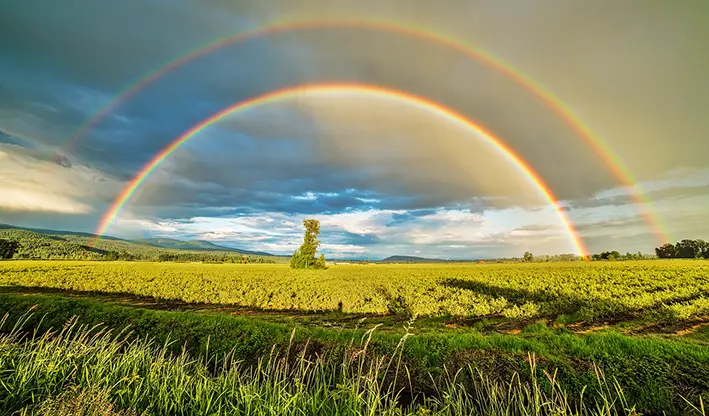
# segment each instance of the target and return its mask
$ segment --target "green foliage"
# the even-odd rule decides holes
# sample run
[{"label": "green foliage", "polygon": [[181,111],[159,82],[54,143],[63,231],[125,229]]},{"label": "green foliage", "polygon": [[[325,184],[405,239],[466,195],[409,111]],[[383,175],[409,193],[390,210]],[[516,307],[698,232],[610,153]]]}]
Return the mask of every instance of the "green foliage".
[{"label": "green foliage", "polygon": [[523,261],[525,262],[529,262],[533,261],[534,257],[532,253],[530,252],[525,252],[523,256]]},{"label": "green foliage", "polygon": [[199,262],[232,263],[268,263],[285,262],[286,257],[246,255],[241,253],[224,251],[188,250],[157,247],[157,246],[117,239],[107,238],[95,242],[91,236],[71,234],[52,235],[19,229],[0,229],[0,258],[3,258],[3,241],[7,241],[11,244],[18,244],[12,256],[4,258],[12,258],[20,260],[31,259],[61,260],[152,261]]},{"label": "green foliage", "polygon": [[676,257],[676,252],[675,245],[674,245],[670,243],[666,243],[659,247],[655,248],[655,251],[658,258],[672,258]]},{"label": "green foliage", "polygon": [[315,256],[320,243],[317,236],[320,234],[320,225],[318,220],[312,219],[307,219],[303,221],[305,229],[304,240],[301,246],[292,255],[290,263],[290,267],[296,269],[324,269],[326,268],[324,255],[322,253],[319,258]]},{"label": "green foliage", "polygon": [[228,304],[252,308],[309,311],[342,311],[346,313],[382,314],[392,313],[392,299],[400,298],[393,307],[397,311],[406,310],[407,315],[423,317],[449,316],[464,318],[507,317],[511,319],[550,318],[567,315],[578,321],[638,318],[668,311],[682,319],[695,319],[709,313],[700,301],[709,297],[707,282],[708,263],[704,261],[655,261],[488,264],[384,265],[341,265],[324,270],[293,270],[284,265],[120,262],[57,262],[29,261],[0,263],[0,285],[35,286],[69,290],[123,293],[189,302]]},{"label": "green foliage", "polygon": [[19,242],[0,239],[0,259],[8,259],[12,258],[15,254],[19,250],[20,246]]},{"label": "green foliage", "polygon": [[613,250],[615,251],[606,251],[599,254],[593,254],[592,256],[592,260],[597,260],[595,261],[604,260],[618,260],[622,259],[622,258],[621,254],[617,251]]},{"label": "green foliage", "polygon": [[[255,323],[249,327],[245,319],[188,313],[137,310],[119,306],[70,301],[53,302],[54,313],[40,316],[50,310],[37,298],[19,298],[14,306],[15,313],[10,320],[3,319],[5,334],[0,336],[1,414],[40,414],[43,409],[81,410],[102,407],[115,413],[97,413],[108,416],[132,410],[152,415],[195,414],[223,415],[260,413],[256,409],[270,409],[266,414],[497,414],[626,414],[687,414],[709,391],[709,373],[703,370],[709,363],[709,347],[604,334],[581,337],[557,332],[540,324],[529,326],[521,336],[483,336],[467,333],[444,337],[412,335],[408,330],[403,337],[360,331],[355,333],[277,330],[271,325]],[[412,407],[400,405],[403,392],[420,392]],[[36,305],[33,315],[19,317],[22,305]],[[134,334],[119,330],[125,322],[133,323]],[[259,340],[257,348],[243,348],[253,337]],[[39,321],[57,330],[34,330]],[[114,332],[90,325],[109,322]],[[78,322],[69,316],[86,313]],[[0,306],[9,306],[0,293]]]},{"label": "green foliage", "polygon": [[300,249],[296,249],[292,255],[291,257],[290,264],[290,268],[304,268],[302,265],[302,256],[300,252]]},{"label": "green foliage", "polygon": [[[583,257],[576,254],[558,254],[554,255],[539,255],[535,256],[527,257],[529,262],[572,262],[583,261],[584,259]],[[499,263],[512,262],[526,261],[524,255],[522,258],[504,259],[497,259],[492,261]],[[533,253],[529,253],[530,255]]]},{"label": "green foliage", "polygon": [[685,239],[673,244],[667,243],[654,249],[658,258],[684,258],[709,259],[709,242],[700,239],[694,240]]},{"label": "green foliage", "polygon": [[634,254],[629,252],[624,255],[615,250],[611,251],[605,251],[601,253],[593,254],[590,259],[596,261],[622,261],[643,260],[652,259],[653,257],[649,255],[646,255],[640,252]]}]

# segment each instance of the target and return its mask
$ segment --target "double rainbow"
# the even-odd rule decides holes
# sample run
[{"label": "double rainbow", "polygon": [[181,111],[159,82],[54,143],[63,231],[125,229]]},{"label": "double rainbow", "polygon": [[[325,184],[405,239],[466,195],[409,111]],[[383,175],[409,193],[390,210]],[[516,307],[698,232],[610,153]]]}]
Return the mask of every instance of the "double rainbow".
[{"label": "double rainbow", "polygon": [[587,250],[566,213],[557,202],[557,198],[539,175],[518,155],[507,145],[493,134],[471,120],[449,108],[437,103],[415,95],[397,90],[369,84],[324,84],[307,84],[278,90],[245,100],[219,111],[191,128],[167,146],[142,168],[124,189],[100,221],[96,234],[100,236],[105,233],[134,193],[155,169],[169,156],[181,146],[204,129],[230,115],[248,110],[258,106],[278,102],[302,93],[341,93],[354,92],[367,93],[383,98],[395,99],[408,103],[451,122],[459,125],[480,136],[514,166],[538,191],[540,195],[552,205],[564,227],[576,252],[582,255],[587,255]]},{"label": "double rainbow", "polygon": [[[327,28],[359,28],[404,34],[448,48],[475,60],[506,76],[536,96],[563,119],[589,146],[622,185],[627,188],[633,201],[639,208],[646,221],[652,228],[658,239],[663,242],[671,240],[656,214],[651,211],[649,201],[645,199],[635,179],[620,158],[604,140],[598,135],[563,101],[542,85],[504,61],[480,49],[443,35],[431,33],[419,28],[391,22],[356,20],[338,21],[303,21],[270,25],[262,28],[221,38],[193,50],[150,72],[136,82],[129,85],[110,102],[82,125],[67,145],[69,149],[119,106],[146,87],[171,71],[194,60],[226,46],[281,32]],[[104,233],[133,193],[156,166],[181,144],[208,125],[231,113],[288,97],[295,92],[333,90],[340,88],[347,90],[356,89],[397,97],[424,106],[449,118],[456,120],[481,134],[505,154],[507,158],[531,180],[556,209],[571,237],[578,252],[582,254],[586,252],[567,216],[559,207],[554,196],[538,175],[508,146],[478,125],[461,115],[441,105],[407,93],[369,85],[343,84],[315,84],[288,88],[248,99],[217,113],[189,130],[162,150],[139,172],[122,191],[102,218],[96,231],[99,236]]]}]

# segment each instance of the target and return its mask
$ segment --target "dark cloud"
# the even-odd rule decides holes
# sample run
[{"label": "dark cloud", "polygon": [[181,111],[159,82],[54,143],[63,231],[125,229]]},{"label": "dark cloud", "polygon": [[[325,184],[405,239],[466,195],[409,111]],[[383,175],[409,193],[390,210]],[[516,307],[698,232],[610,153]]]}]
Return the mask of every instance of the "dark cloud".
[{"label": "dark cloud", "polygon": [[116,4],[104,3],[100,4],[82,0],[69,0],[61,6],[38,7],[34,4],[25,2],[3,5],[1,32],[2,50],[16,61],[27,65],[42,66],[77,83],[115,91],[150,70],[193,48],[231,32],[243,28],[246,22],[236,13],[225,14],[189,1],[175,1],[168,7],[161,1],[145,1]]},{"label": "dark cloud", "polygon": [[[136,170],[169,141],[208,115],[238,100],[281,86],[312,80],[327,80],[371,82],[413,92],[449,105],[481,122],[507,140],[537,168],[564,199],[589,186],[595,189],[609,181],[601,175],[588,175],[599,167],[592,159],[569,157],[581,153],[577,140],[573,140],[568,128],[564,127],[528,94],[519,92],[519,87],[481,65],[470,65],[468,59],[439,45],[401,36],[364,30],[336,30],[328,29],[274,35],[268,42],[260,40],[225,48],[174,71],[116,109],[116,114],[91,132],[79,149],[87,160],[119,176]],[[135,43],[131,34],[115,34],[121,29],[120,17],[129,13],[122,10],[115,19],[99,29],[88,27],[85,31],[99,30],[112,44],[107,45],[118,55],[131,53],[134,61],[146,61],[149,56],[147,48],[164,49],[171,30],[166,29],[163,35],[132,50],[128,47]],[[83,69],[103,63],[110,68],[92,68],[91,72],[110,73],[117,70],[107,59],[86,59],[103,53],[91,42],[85,44],[82,30],[68,38],[61,23],[54,23],[42,29],[63,32],[54,42],[83,44],[82,59],[63,59]],[[44,56],[50,53],[45,44],[37,45],[30,39],[21,52],[33,51]],[[550,163],[542,163],[549,155],[550,148],[567,156]],[[160,17],[167,28],[173,19],[182,19],[179,11]],[[554,181],[562,175],[565,183],[575,180],[574,186],[565,191],[562,184]],[[86,92],[87,75],[82,72],[78,78],[85,84],[72,89]],[[111,99],[111,92],[93,101],[98,106]],[[77,16],[52,17],[61,22],[64,17],[73,26]],[[136,7],[132,12],[150,14],[152,5],[146,5],[144,11]],[[422,58],[427,62],[446,62],[446,65],[420,65]],[[160,33],[159,28],[151,25],[143,30]],[[472,91],[461,95],[461,84]],[[91,8],[83,8],[82,13],[99,12]],[[190,37],[191,31],[179,34],[180,38]],[[70,71],[54,68],[55,72],[65,74]],[[451,77],[450,68],[461,68]],[[376,63],[367,71],[365,63]],[[138,20],[135,31],[139,31],[142,23]],[[233,81],[248,78],[248,83]],[[204,20],[212,15],[205,11]],[[450,79],[445,84],[437,80]],[[57,91],[62,94],[66,87]]]},{"label": "dark cloud", "polygon": [[[642,196],[650,201],[663,202],[666,200],[676,200],[701,196],[709,196],[709,185],[690,185],[678,184],[671,187],[645,192]],[[609,207],[614,207],[633,204],[635,200],[629,195],[624,194],[607,197],[574,200],[570,202],[571,208],[575,209],[582,208]]]},{"label": "dark cloud", "polygon": [[9,144],[23,147],[28,148],[34,148],[34,144],[28,140],[22,139],[6,133],[0,130],[0,143],[5,143]]},{"label": "dark cloud", "polygon": [[57,153],[53,153],[51,157],[51,161],[63,167],[68,168],[72,167],[72,164],[68,157],[65,156]]},{"label": "dark cloud", "polygon": [[524,231],[541,232],[553,230],[554,231],[558,231],[560,227],[556,225],[534,224],[524,226],[515,228],[511,231]]},{"label": "dark cloud", "polygon": [[335,244],[341,244],[363,246],[369,246],[381,244],[382,240],[377,236],[369,234],[358,234],[340,231],[331,233],[325,232],[322,233],[322,239]]},{"label": "dark cloud", "polygon": [[392,215],[391,220],[388,225],[392,225],[403,224],[414,220],[420,217],[434,214],[438,211],[434,209],[424,209],[422,210],[414,210],[410,211],[400,214],[396,213]]},{"label": "dark cloud", "polygon": [[641,233],[644,235],[646,223],[644,218],[636,217],[623,217],[619,218],[614,218],[585,223],[576,224],[577,231],[586,238],[591,237],[600,233],[606,236],[608,231],[621,228],[629,234],[632,234],[628,231],[632,229],[641,229]]}]

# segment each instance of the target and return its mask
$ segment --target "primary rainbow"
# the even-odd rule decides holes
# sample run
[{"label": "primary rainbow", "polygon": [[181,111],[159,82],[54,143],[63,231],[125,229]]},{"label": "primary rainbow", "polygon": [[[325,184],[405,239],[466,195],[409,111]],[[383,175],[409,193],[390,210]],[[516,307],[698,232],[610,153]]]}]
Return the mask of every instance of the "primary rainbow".
[{"label": "primary rainbow", "polygon": [[301,93],[335,92],[339,93],[354,92],[362,92],[390,98],[399,99],[466,127],[481,136],[515,167],[539,192],[553,207],[568,234],[571,243],[578,254],[586,257],[589,253],[566,213],[557,202],[556,197],[538,174],[506,144],[479,125],[460,114],[440,104],[415,95],[397,90],[369,84],[341,83],[316,83],[294,86],[274,91],[250,98],[228,107],[212,115],[188,130],[164,148],[147,163],[143,167],[124,188],[103,216],[97,228],[94,244],[109,228],[134,193],[159,164],[183,144],[207,127],[231,114],[253,108],[257,106],[280,101]]},{"label": "primary rainbow", "polygon": [[422,29],[388,21],[343,20],[341,21],[303,21],[274,24],[248,32],[243,32],[221,38],[193,50],[148,73],[136,82],[127,86],[115,98],[79,127],[76,133],[66,145],[69,149],[91,129],[104,119],[122,103],[153,82],[172,70],[225,46],[276,33],[290,31],[327,28],[360,28],[397,33],[426,40],[459,52],[484,64],[513,80],[536,96],[555,112],[586,142],[609,169],[613,175],[626,189],[647,223],[651,226],[658,240],[662,243],[673,240],[657,214],[652,211],[651,202],[644,196],[637,179],[632,174],[621,159],[604,139],[593,131],[566,103],[541,84],[514,67],[480,48],[468,45],[448,36],[428,32]]}]

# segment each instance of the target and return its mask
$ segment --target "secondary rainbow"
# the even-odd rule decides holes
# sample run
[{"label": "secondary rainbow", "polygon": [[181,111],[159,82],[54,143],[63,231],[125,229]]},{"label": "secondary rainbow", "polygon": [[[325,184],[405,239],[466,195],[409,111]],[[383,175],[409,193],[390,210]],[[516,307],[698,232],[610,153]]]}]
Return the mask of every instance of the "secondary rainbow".
[{"label": "secondary rainbow", "polygon": [[647,223],[651,226],[658,241],[662,243],[673,240],[657,214],[652,209],[652,203],[644,196],[638,181],[608,143],[591,129],[564,101],[531,77],[483,49],[469,45],[449,36],[428,32],[423,29],[399,23],[387,21],[356,20],[310,21],[278,23],[247,32],[243,32],[220,38],[194,49],[151,71],[137,81],[124,88],[115,98],[79,127],[75,134],[66,145],[68,151],[92,128],[102,121],[121,104],[149,85],[169,72],[193,60],[226,46],[281,32],[328,28],[359,28],[397,33],[419,38],[454,50],[478,61],[506,76],[535,95],[564,120],[589,146],[627,191]]},{"label": "secondary rainbow", "polygon": [[568,234],[571,244],[579,255],[587,256],[588,252],[568,216],[558,203],[556,197],[543,180],[530,166],[507,145],[481,126],[453,110],[433,101],[402,91],[369,84],[340,83],[336,84],[321,83],[294,86],[274,91],[247,99],[226,108],[212,115],[188,130],[172,142],[151,159],[133,178],[124,188],[103,216],[96,230],[97,238],[94,243],[106,232],[134,193],[156,168],[163,161],[183,144],[207,127],[229,115],[263,105],[280,101],[301,93],[311,93],[334,92],[342,93],[351,92],[367,93],[384,97],[399,99],[464,126],[482,137],[515,167],[553,207]]}]

